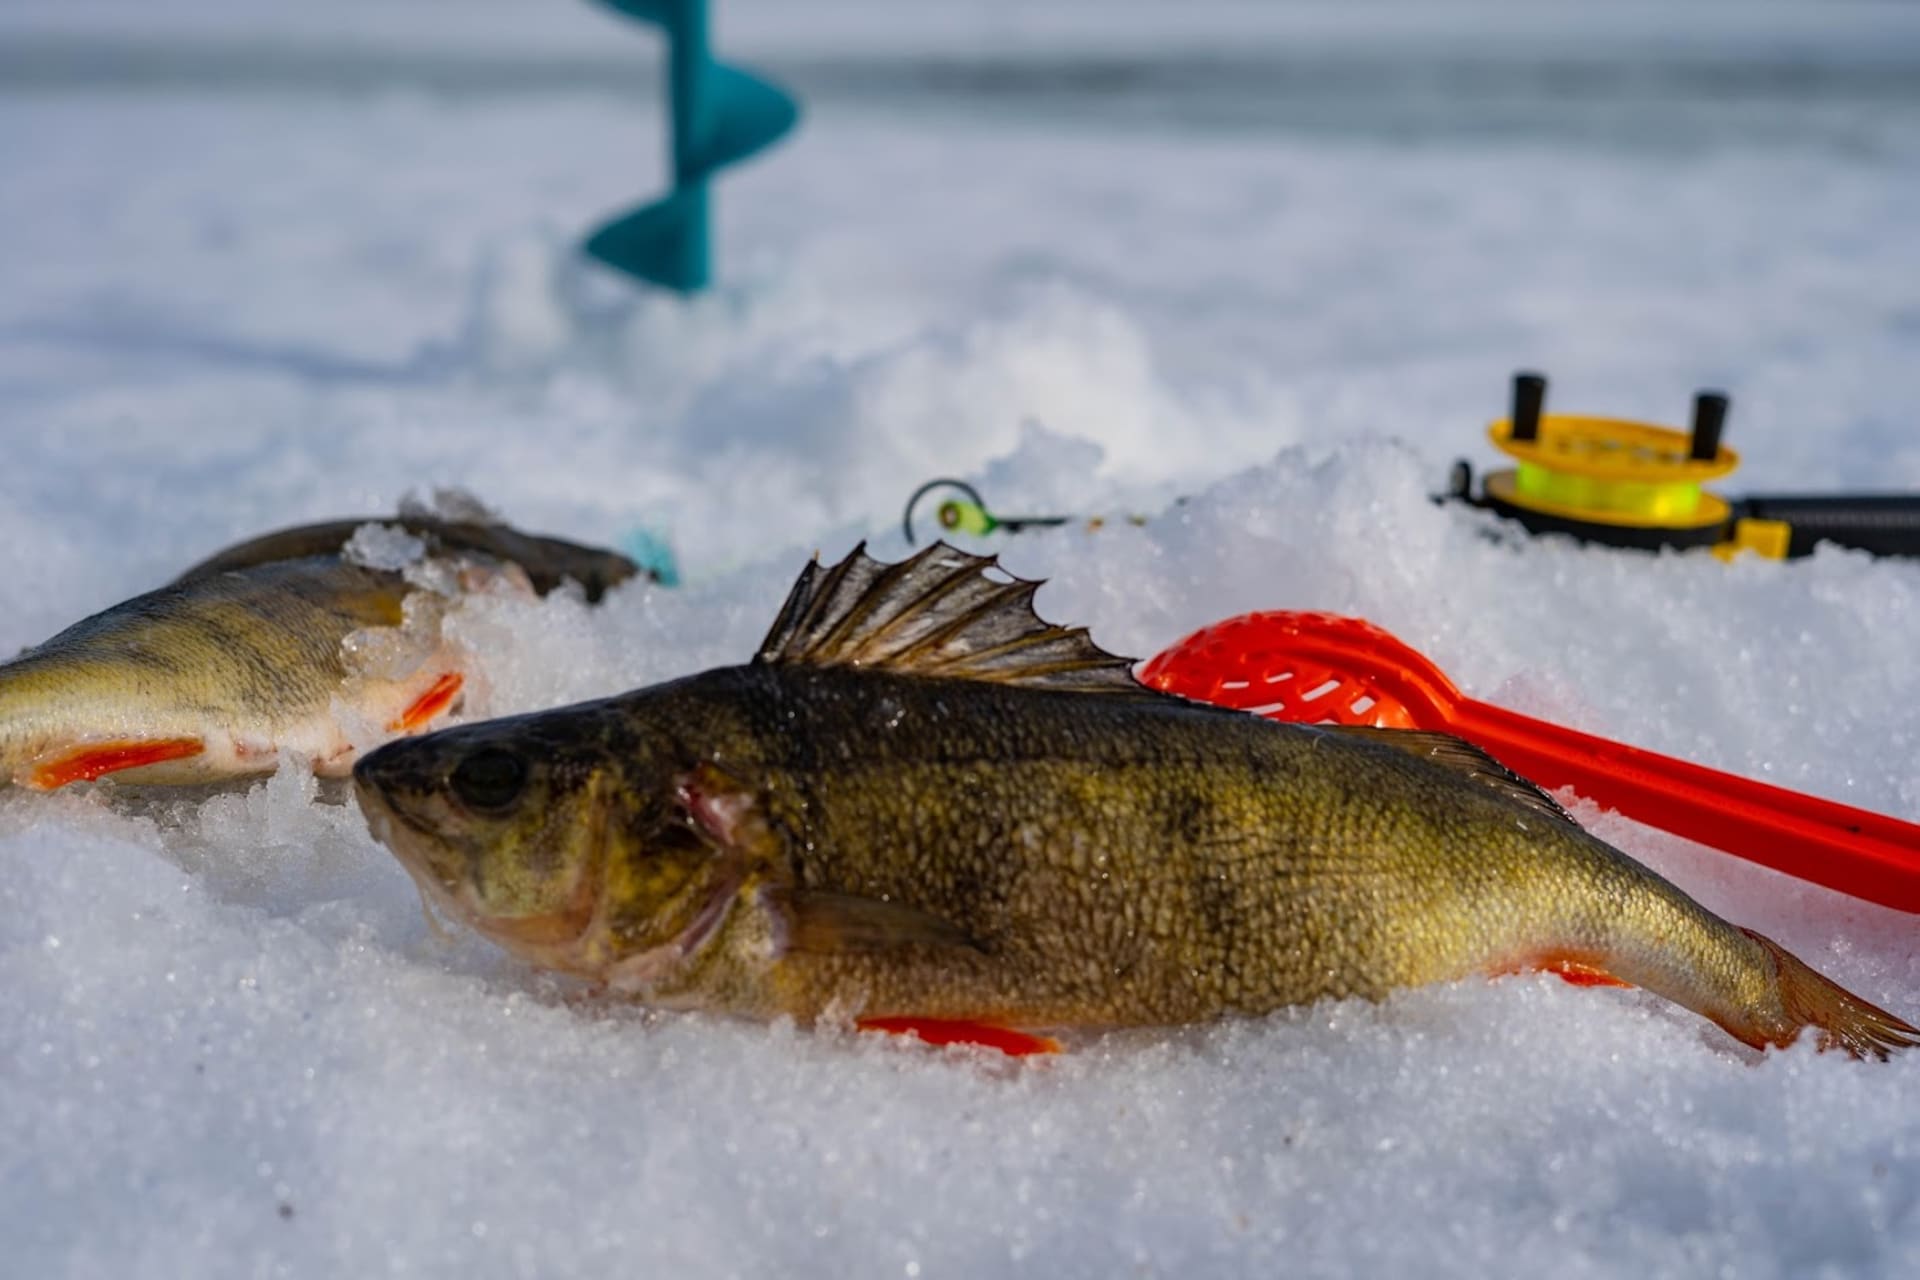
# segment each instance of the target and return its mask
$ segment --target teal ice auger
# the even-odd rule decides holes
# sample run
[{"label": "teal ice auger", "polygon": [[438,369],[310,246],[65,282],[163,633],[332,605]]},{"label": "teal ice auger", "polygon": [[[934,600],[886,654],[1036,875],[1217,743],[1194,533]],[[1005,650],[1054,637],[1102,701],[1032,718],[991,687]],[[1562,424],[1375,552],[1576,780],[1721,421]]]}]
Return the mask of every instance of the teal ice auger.
[{"label": "teal ice auger", "polygon": [[708,178],[716,171],[774,143],[794,125],[799,115],[796,100],[773,84],[713,60],[709,46],[707,0],[601,0],[628,17],[660,25],[668,39],[673,188],[665,197],[605,224],[585,242],[586,253],[637,278],[688,294],[706,287],[710,278]]}]

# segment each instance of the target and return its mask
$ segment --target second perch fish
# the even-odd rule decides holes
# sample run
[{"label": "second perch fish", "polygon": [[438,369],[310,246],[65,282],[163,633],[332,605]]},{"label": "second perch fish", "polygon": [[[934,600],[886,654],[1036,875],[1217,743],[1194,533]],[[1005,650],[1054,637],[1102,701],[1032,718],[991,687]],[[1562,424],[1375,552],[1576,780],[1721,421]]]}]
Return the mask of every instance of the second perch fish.
[{"label": "second perch fish", "polygon": [[396,741],[362,758],[354,778],[370,822],[434,904],[533,963],[582,976],[651,1004],[988,1038],[1054,1029],[1190,1022],[1530,967],[1639,985],[1700,1014],[1750,1046],[1785,1045],[1805,1030],[1860,1057],[1920,1043],[1916,1028],[1842,989],[1769,940],[1715,916],[1667,881],[1583,830],[1548,797],[1466,743],[1446,735],[1285,725],[1148,691],[1080,631],[1046,625],[1030,609],[1035,583],[990,579],[987,562],[941,545],[891,567],[856,552],[831,570],[808,566],[755,659],[616,698]]},{"label": "second perch fish", "polygon": [[[456,706],[467,678],[462,655],[442,637],[442,614],[459,595],[474,589],[530,590],[529,573],[514,560],[459,550],[422,559],[417,573],[372,567],[340,552],[355,530],[342,522],[318,542],[309,535],[284,559],[268,537],[222,554],[233,563],[208,562],[177,582],[89,617],[0,667],[0,781],[42,790],[104,777],[144,784],[202,783],[273,770],[283,750],[304,755],[322,775],[346,773],[361,739],[418,731]],[[609,553],[507,531],[520,545],[546,557],[539,564],[553,586],[569,566],[605,579]]]}]

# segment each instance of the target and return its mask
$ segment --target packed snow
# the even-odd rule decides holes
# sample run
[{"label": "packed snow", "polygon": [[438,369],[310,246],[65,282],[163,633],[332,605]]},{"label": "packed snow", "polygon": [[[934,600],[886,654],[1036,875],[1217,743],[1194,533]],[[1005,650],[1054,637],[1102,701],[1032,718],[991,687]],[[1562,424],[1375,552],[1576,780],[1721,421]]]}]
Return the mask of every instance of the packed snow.
[{"label": "packed snow", "polygon": [[[298,521],[390,513],[407,494],[465,488],[524,528],[604,544],[670,541],[684,585],[476,599],[447,622],[484,666],[468,715],[551,707],[746,658],[807,554],[904,554],[900,506],[923,479],[966,477],[1003,513],[1145,516],[978,541],[1045,587],[1040,611],[1142,658],[1212,620],[1253,608],[1321,608],[1370,618],[1435,658],[1470,694],[1580,728],[1909,819],[1920,819],[1920,566],[1829,549],[1802,563],[1641,556],[1501,535],[1488,517],[1431,502],[1455,456],[1492,463],[1483,433],[1517,367],[1546,369],[1552,407],[1675,422],[1698,386],[1732,392],[1733,492],[1920,487],[1920,17],[1886,5],[1143,4],[722,1],[719,43],[799,86],[811,109],[794,138],[716,185],[721,288],[690,303],[633,289],[574,257],[585,229],[657,190],[662,155],[652,36],[584,4],[278,6],[22,0],[0,16],[0,651],[31,645],[239,538]],[[1083,1037],[1047,1061],[596,1004],[462,932],[436,937],[406,877],[343,798],[293,767],[213,796],[0,792],[0,1250],[17,1276],[1186,1275],[1909,1276],[1920,1272],[1920,1055],[1866,1065],[1801,1046],[1760,1056],[1646,993],[1577,989],[1544,976],[1474,981],[1211,1027]],[[1573,803],[1598,832],[1875,1002],[1920,1015],[1914,922]]]}]

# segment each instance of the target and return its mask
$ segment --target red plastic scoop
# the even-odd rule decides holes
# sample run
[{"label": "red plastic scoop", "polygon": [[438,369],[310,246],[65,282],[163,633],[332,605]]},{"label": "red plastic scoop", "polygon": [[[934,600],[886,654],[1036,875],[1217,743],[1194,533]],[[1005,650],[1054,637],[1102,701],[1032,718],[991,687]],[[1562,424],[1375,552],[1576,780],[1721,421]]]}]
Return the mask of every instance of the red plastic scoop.
[{"label": "red plastic scoop", "polygon": [[1320,613],[1276,611],[1237,616],[1198,631],[1150,660],[1139,674],[1144,683],[1175,694],[1289,721],[1447,731],[1473,742],[1519,774],[1550,790],[1566,786],[1635,820],[1851,895],[1910,912],[1920,912],[1920,825],[1783,789],[1568,729],[1465,697],[1431,662],[1384,631],[1362,620]]}]

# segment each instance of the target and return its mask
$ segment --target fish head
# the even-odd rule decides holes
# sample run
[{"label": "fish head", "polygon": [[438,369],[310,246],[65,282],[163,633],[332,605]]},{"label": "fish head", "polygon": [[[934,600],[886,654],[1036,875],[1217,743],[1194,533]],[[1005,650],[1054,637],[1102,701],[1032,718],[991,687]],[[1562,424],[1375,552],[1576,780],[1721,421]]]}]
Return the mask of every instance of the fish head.
[{"label": "fish head", "polygon": [[354,768],[355,791],[372,833],[392,850],[431,904],[535,963],[578,971],[577,952],[599,913],[612,844],[625,840],[632,824],[616,760],[578,715],[563,711],[493,720],[392,742],[364,756]]}]

